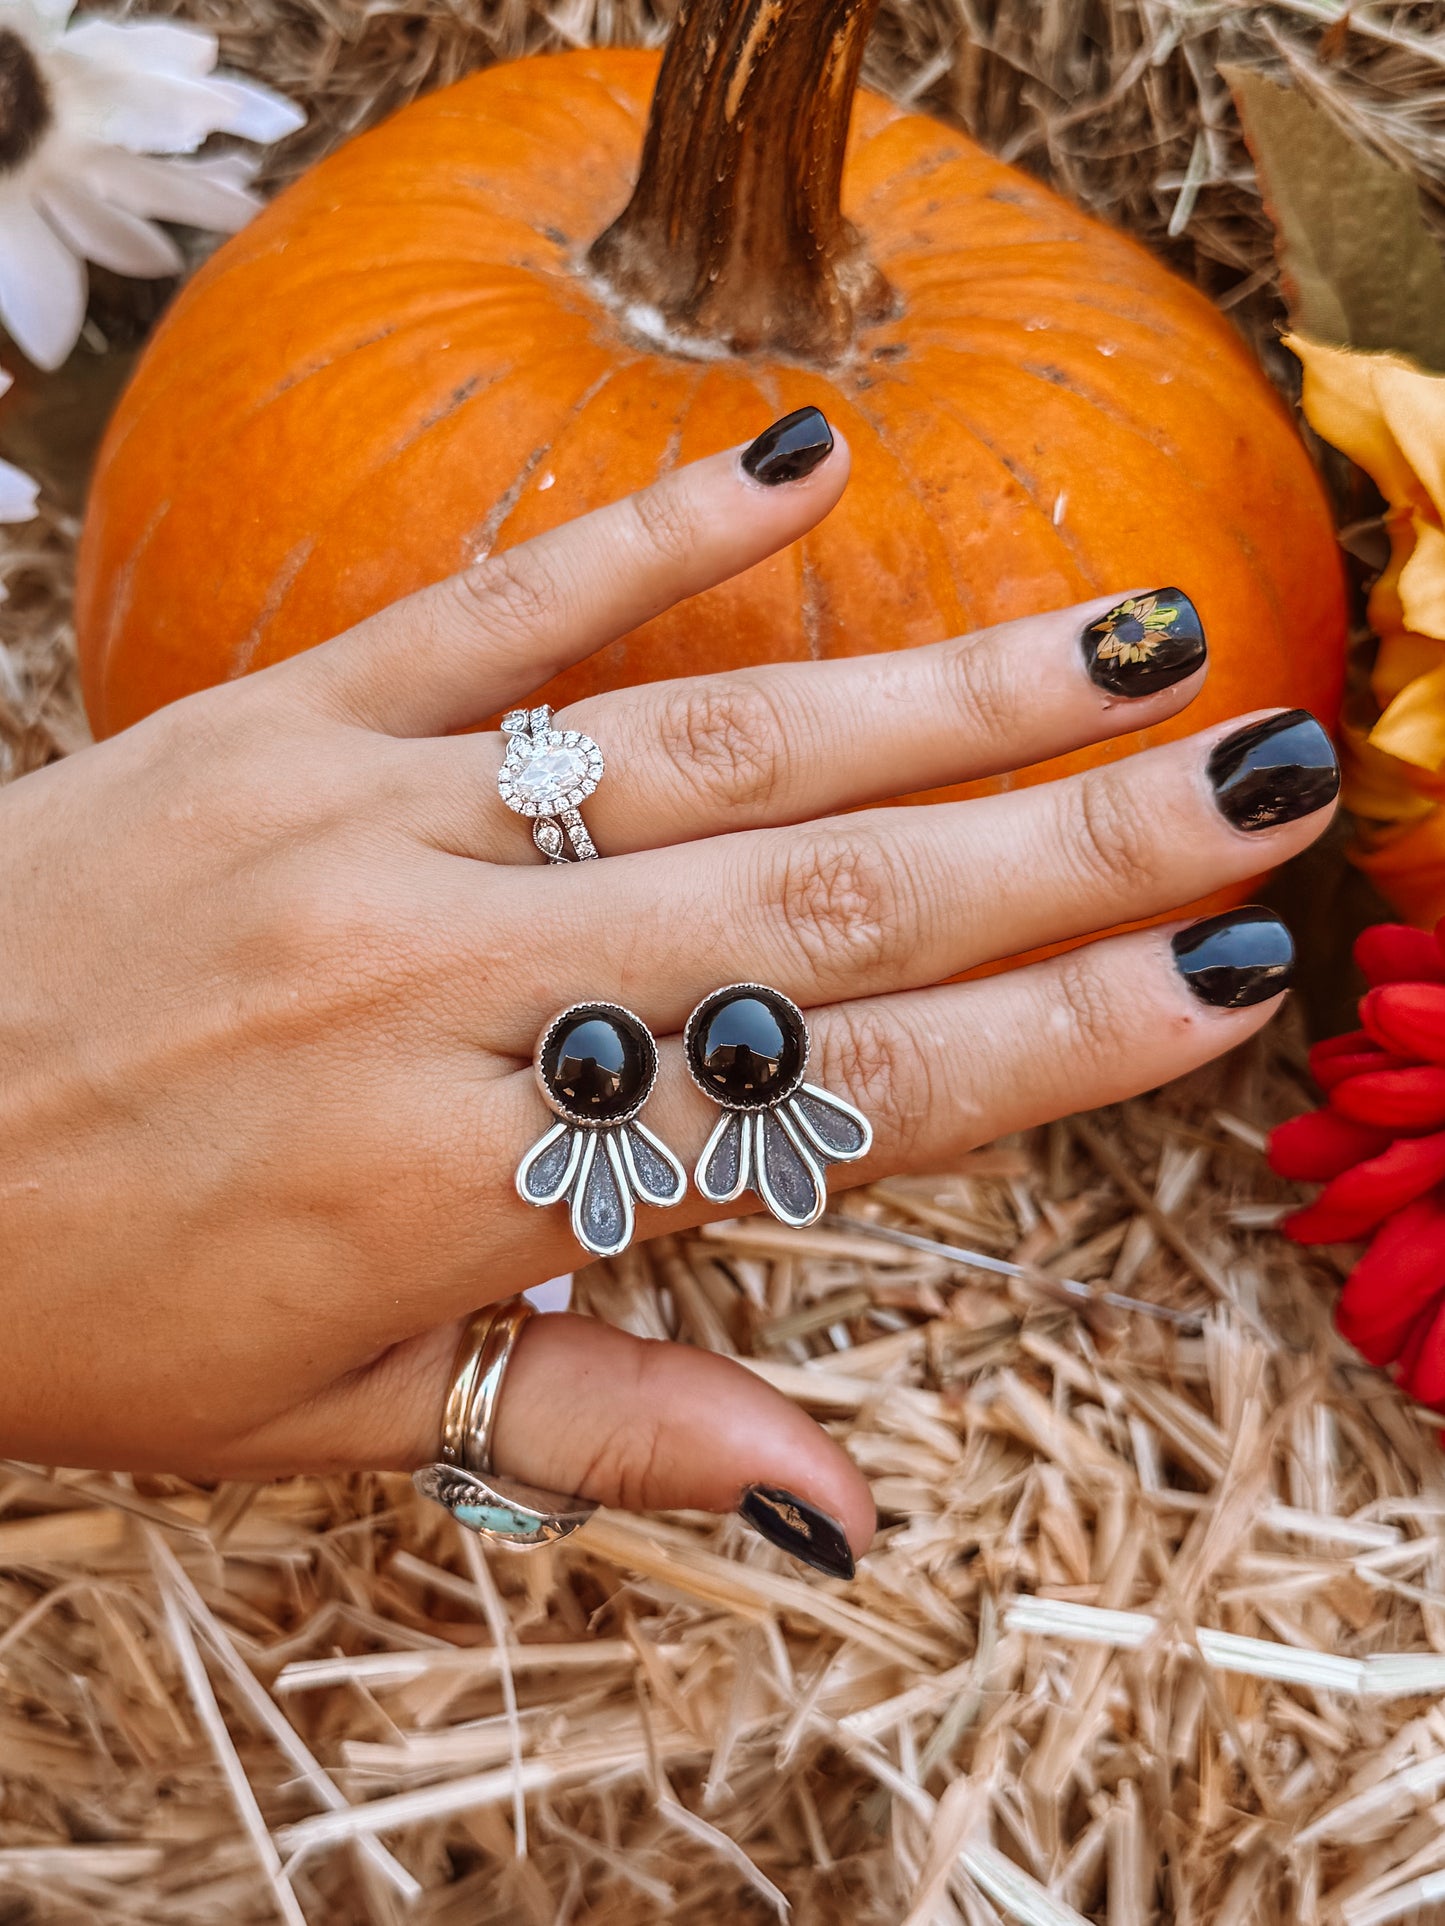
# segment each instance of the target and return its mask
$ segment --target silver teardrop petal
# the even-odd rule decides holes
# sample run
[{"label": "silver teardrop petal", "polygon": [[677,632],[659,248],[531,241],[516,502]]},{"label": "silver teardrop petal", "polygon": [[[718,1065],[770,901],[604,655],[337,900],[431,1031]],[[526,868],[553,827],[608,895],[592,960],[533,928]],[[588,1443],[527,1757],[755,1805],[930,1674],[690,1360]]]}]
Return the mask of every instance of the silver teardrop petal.
[{"label": "silver teardrop petal", "polygon": [[826,1206],[826,1181],[823,1169],[781,1110],[766,1110],[756,1114],[753,1149],[755,1164],[754,1187],[774,1216],[797,1229],[815,1222]]},{"label": "silver teardrop petal", "polygon": [[679,1202],[686,1192],[686,1174],[684,1168],[666,1145],[653,1132],[634,1120],[618,1132],[622,1154],[631,1186],[637,1197],[647,1203],[659,1206],[671,1206]]},{"label": "silver teardrop petal", "polygon": [[832,1162],[854,1162],[868,1153],[872,1142],[872,1127],[860,1111],[818,1086],[803,1084],[787,1105],[791,1118],[809,1147]]},{"label": "silver teardrop petal", "polygon": [[561,1120],[544,1134],[523,1157],[517,1173],[517,1188],[524,1201],[537,1206],[546,1206],[558,1202],[570,1189],[584,1150],[584,1133]]},{"label": "silver teardrop petal", "polygon": [[599,1257],[615,1256],[630,1243],[635,1220],[630,1186],[624,1164],[612,1131],[590,1131],[582,1162],[571,1191],[571,1220],[574,1234],[582,1246]]},{"label": "silver teardrop petal", "polygon": [[725,1204],[735,1201],[748,1186],[751,1172],[752,1115],[727,1109],[722,1114],[700,1155],[695,1170],[695,1183],[702,1196],[713,1204]]}]

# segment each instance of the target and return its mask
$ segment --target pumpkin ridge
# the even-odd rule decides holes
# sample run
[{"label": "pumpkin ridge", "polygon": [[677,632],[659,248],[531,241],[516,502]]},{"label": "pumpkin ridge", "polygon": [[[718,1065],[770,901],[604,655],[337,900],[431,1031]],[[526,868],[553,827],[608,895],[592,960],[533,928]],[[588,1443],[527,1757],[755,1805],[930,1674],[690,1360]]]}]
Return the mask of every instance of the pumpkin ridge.
[{"label": "pumpkin ridge", "polygon": [[[870,442],[919,511],[920,532],[916,538],[918,550],[926,560],[929,573],[941,568],[951,608],[944,609],[925,640],[932,642],[956,633],[974,606],[973,597],[960,585],[955,558],[946,542],[940,537],[935,519],[909,465],[886,438],[856,391],[837,389],[834,396],[832,418],[857,455],[859,468],[867,469]],[[813,546],[815,595],[824,607],[838,607],[838,598],[830,592],[830,583],[837,570],[829,565],[834,545],[827,539],[825,523],[804,539]],[[832,651],[824,643],[823,656],[853,651],[837,647],[836,626]],[[941,604],[943,596],[931,598]]]},{"label": "pumpkin ridge", "polygon": [[[1183,458],[1176,444],[1160,429],[1163,439],[1158,440],[1103,393],[1051,382],[1021,362],[1009,362],[998,356],[989,356],[1009,379],[1044,380],[1055,396],[1062,395],[1102,416],[1155,458],[1162,461],[1171,477],[1207,506],[1219,525],[1234,537],[1277,614],[1282,614],[1276,588],[1248,521],[1237,519],[1232,511],[1233,495],[1227,495],[1221,505],[1212,487]],[[964,354],[972,351],[942,347],[935,351],[944,354]],[[885,379],[905,382],[906,376],[892,370]]]},{"label": "pumpkin ridge", "polygon": [[644,357],[635,353],[626,361],[608,367],[562,415],[560,429],[528,457],[521,470],[500,496],[478,534],[478,547],[486,541],[485,550],[476,554],[475,561],[480,563],[512,546],[504,540],[507,526],[531,475],[542,460],[564,447],[568,436],[579,427],[588,409],[618,376],[639,365]]},{"label": "pumpkin ridge", "polygon": [[[1177,484],[1181,480],[1195,498],[1201,501],[1215,525],[1230,537],[1232,548],[1243,563],[1260,596],[1276,620],[1283,623],[1288,613],[1266,551],[1256,542],[1253,527],[1247,519],[1239,519],[1234,512],[1235,497],[1231,492],[1221,501],[1207,481],[1184,462],[1171,442],[1162,446],[1151,441],[1127,415],[1117,411],[1112,404],[1099,406],[1097,411],[1143,447]],[[1079,559],[1081,575],[1092,585],[1091,592],[1105,592],[1116,584],[1100,580],[1092,561],[1087,564],[1071,538],[1067,546]],[[1282,403],[1276,402],[1273,410],[1275,429],[1289,435],[1292,431]],[[917,388],[918,384],[892,369],[884,379]],[[941,403],[955,419],[964,419],[950,400]],[[966,424],[985,446],[993,445],[971,422]],[[1018,365],[1004,364],[1007,375],[1025,372]],[[1036,506],[1043,512],[1036,490],[1030,490]],[[1057,531],[1062,536],[1067,524],[1058,524]]]},{"label": "pumpkin ridge", "polygon": [[[97,688],[102,692],[108,688],[107,678],[113,651],[130,609],[136,575],[140,567],[154,528],[166,517],[171,507],[170,496],[163,496],[153,509],[142,532],[141,542],[123,555],[112,579],[113,589],[101,631],[99,643]],[[111,732],[108,719],[103,710],[98,716],[92,712],[90,718],[94,732],[98,737]]]},{"label": "pumpkin ridge", "polygon": [[[1215,496],[1213,491],[1182,462],[1148,439],[1128,418],[1100,407],[1098,411],[1148,451],[1176,481],[1181,479],[1220,529],[1228,533],[1256,585],[1276,618],[1283,615],[1277,586],[1247,522],[1239,521]],[[1077,562],[1079,574],[1089,586],[1089,593],[1105,593],[1113,584],[1101,580],[1095,562],[1079,546],[1066,520],[1055,523],[1051,512],[1046,517]],[[1036,484],[1003,456],[1004,466],[1028,492],[1040,515],[1045,514]],[[968,422],[969,431],[986,447],[993,449],[990,439],[975,424]],[[917,389],[918,385],[895,373],[886,378]],[[964,420],[949,401],[943,404],[956,419]],[[1022,371],[1008,367],[1010,375]]]},{"label": "pumpkin ridge", "polygon": [[[381,459],[368,466],[324,515],[317,516],[308,550],[298,556],[294,549],[279,560],[265,587],[265,593],[249,628],[236,644],[227,661],[233,662],[243,655],[245,667],[260,658],[263,663],[273,624],[286,608],[297,586],[304,580],[315,554],[326,552],[327,539],[341,518],[350,513],[358,497],[374,486],[403,451],[388,444]],[[165,515],[155,517],[133,552],[133,561],[138,568],[164,531]],[[495,394],[507,381],[526,377],[527,370],[513,366],[501,371],[496,380],[472,396],[473,401]],[[253,411],[243,420],[230,425],[229,434],[238,434],[262,418],[264,411]],[[429,398],[433,431],[452,415],[435,413],[438,396]],[[102,657],[102,675],[109,675],[110,649]],[[567,354],[560,351],[556,359],[565,366]],[[408,439],[408,446],[418,438],[414,433]]]},{"label": "pumpkin ridge", "polygon": [[[1276,615],[1282,614],[1275,585],[1263,564],[1263,558],[1248,520],[1240,520],[1233,511],[1234,496],[1226,494],[1222,500],[1182,459],[1171,443],[1154,441],[1153,436],[1118,410],[1077,390],[1050,385],[1056,392],[1106,418],[1157,461],[1177,483],[1180,479],[1189,493],[1207,507],[1219,527],[1229,532],[1253,577],[1260,586]],[[1036,380],[1029,370],[1020,365],[1008,373]]]},{"label": "pumpkin ridge", "polygon": [[748,381],[758,395],[764,412],[770,412],[774,419],[784,412],[781,395],[774,373],[767,366],[754,363],[748,366],[746,370]]},{"label": "pumpkin ridge", "polygon": [[[845,211],[856,223],[877,201],[893,195],[900,187],[925,184],[944,167],[993,163],[999,167],[1001,176],[1006,178],[1008,170],[983,148],[960,134],[953,138],[962,145],[941,145],[909,162],[895,173],[871,186],[856,202],[849,199],[849,184],[845,174],[843,194]],[[867,148],[896,128],[898,121],[921,120],[926,117],[899,109],[895,121],[886,122],[874,131],[849,156],[849,167],[861,160]],[[1044,209],[1052,209],[1053,197],[1036,202]],[[1067,209],[1069,203],[1059,202],[1060,207]]]},{"label": "pumpkin ridge", "polygon": [[[1036,295],[1047,291],[1051,297],[1060,296],[1089,316],[1137,327],[1144,338],[1166,343],[1180,339],[1180,330],[1171,322],[1157,321],[1138,312],[1138,282],[1112,280],[1101,274],[1084,297],[1076,292],[1076,276],[1060,276],[1058,283],[1041,283],[1038,275],[1023,268],[1016,274],[994,271],[985,276],[968,272],[940,272],[923,279],[899,278],[908,294],[914,295],[909,318],[918,317],[918,301],[932,301],[941,296],[970,297],[986,303],[990,295],[1017,282]],[[1117,287],[1130,297],[1129,305],[1118,307],[1099,300],[1097,290],[1109,290]],[[985,305],[972,311],[1007,326],[1009,311],[1001,306],[993,312]],[[907,257],[893,256],[894,265]]]},{"label": "pumpkin ridge", "polygon": [[[952,323],[930,322],[909,331],[910,363],[915,364],[928,353],[955,354],[1010,368],[1056,365],[1088,383],[1098,379],[1098,364],[1116,357],[1100,354],[1096,333],[1082,326],[1052,324],[1036,331],[1038,360],[1030,365],[1009,354],[1009,323],[1003,319],[975,312],[953,316]],[[1126,340],[1116,345],[1145,375],[1178,377],[1180,337],[1174,332],[1144,333],[1142,340]],[[1201,358],[1190,370],[1194,390],[1207,389],[1213,406],[1227,421],[1232,418],[1220,389],[1233,373],[1232,358],[1222,354],[1212,366]],[[1290,421],[1283,403],[1267,396],[1265,405],[1277,420]],[[1109,319],[1123,323],[1118,332],[1125,333],[1132,327],[1128,317],[1114,315]],[[1159,383],[1165,387],[1174,386],[1173,379]]]},{"label": "pumpkin ridge", "polygon": [[[934,527],[934,520],[931,505],[919,485],[913,469],[895,446],[872,411],[855,391],[847,397],[854,413],[868,425],[877,445],[888,458],[902,483],[918,506],[928,526]],[[965,624],[965,631],[972,628],[976,620],[975,599],[959,578],[957,563],[950,546],[940,543],[961,621]]]},{"label": "pumpkin ridge", "polygon": [[[634,148],[640,144],[640,135],[646,124],[648,105],[646,100],[640,102],[623,96],[602,76],[598,75],[596,79],[599,90],[620,109],[628,119]],[[660,53],[653,50],[646,50],[651,56],[655,74],[656,65],[660,65]]]},{"label": "pumpkin ridge", "polygon": [[[377,486],[389,469],[439,427],[457,422],[455,409],[426,420],[403,444],[387,448],[381,460],[374,464],[319,522],[308,553],[281,583],[279,592],[269,599],[263,617],[254,628],[253,660],[271,624],[301,580],[314,553],[325,553],[328,535],[350,513],[355,500]],[[481,563],[495,551],[495,541],[531,476],[561,439],[555,435],[534,446],[477,529],[462,537],[462,550],[473,550],[471,566]],[[622,369],[611,365],[571,404],[568,416],[574,418]],[[493,398],[497,390],[508,382],[519,378],[527,371],[511,368],[472,394],[465,405]],[[636,366],[636,356],[625,366]]]},{"label": "pumpkin ridge", "polygon": [[[394,251],[388,266],[433,271],[464,267],[489,271],[532,271],[565,260],[565,246],[527,217],[497,205],[479,211],[475,191],[459,191],[455,195],[423,197],[398,193],[394,198],[355,199],[347,203],[347,222],[352,231],[363,231],[369,218],[407,214],[419,224],[434,224],[437,215],[469,224],[466,247],[457,238],[449,242],[445,252]],[[320,209],[310,234],[300,226],[288,245],[278,241],[275,247],[257,250],[250,259],[256,263],[302,246],[306,249],[296,282],[320,283],[325,277],[325,247],[335,233],[336,222]],[[530,243],[553,258],[547,264],[517,259],[509,250]],[[478,230],[485,225],[490,230],[478,245]]]},{"label": "pumpkin ridge", "polygon": [[[248,397],[242,409],[211,424],[217,435],[233,435],[244,431],[281,398],[320,376],[327,376],[369,350],[402,340],[414,341],[423,353],[425,335],[432,329],[455,325],[456,319],[495,304],[496,298],[511,299],[521,294],[520,309],[533,306],[544,321],[552,321],[559,305],[590,331],[600,310],[582,303],[554,301],[551,279],[532,270],[507,270],[508,284],[504,296],[485,296],[474,286],[453,300],[439,301],[422,316],[411,310],[403,327],[391,322],[385,328],[332,344],[324,356],[313,359],[304,370],[293,370],[258,397]],[[108,437],[102,459],[107,464],[116,457],[137,429],[148,424],[157,410],[163,412],[174,403],[171,387],[163,382],[136,395],[136,404],[117,425],[113,444]],[[198,371],[193,364],[190,375],[206,379],[206,369],[203,363]],[[215,364],[223,367],[226,356],[217,348]]]},{"label": "pumpkin ridge", "polygon": [[[975,309],[966,315],[954,314],[949,321],[927,320],[909,330],[909,344],[921,339],[941,347],[953,346],[964,328],[1006,337],[1010,323],[1007,318]],[[1096,329],[1051,321],[1047,327],[1036,330],[1041,349],[1058,340],[1086,351],[1097,359],[1109,360],[1113,356],[1099,356]],[[1140,322],[1139,331],[1142,340],[1128,344],[1131,353],[1142,353],[1146,345],[1162,351],[1179,346],[1179,336],[1176,330],[1155,328]],[[1132,317],[1122,312],[1079,303],[1085,314],[1127,327],[1133,326]],[[909,317],[917,322],[919,311],[915,308]]]},{"label": "pumpkin ridge", "polygon": [[684,422],[691,410],[705,373],[705,364],[695,366],[692,377],[671,419],[668,436],[662,447],[653,477],[654,483],[673,471],[677,465],[681,448]]},{"label": "pumpkin ridge", "polygon": [[316,550],[318,537],[312,534],[302,539],[282,561],[271,578],[266,599],[247,633],[235,644],[228,659],[226,679],[235,680],[250,670],[263,646],[267,631]]},{"label": "pumpkin ridge", "polygon": [[[339,150],[350,160],[364,141],[388,142],[391,123],[403,113],[416,115],[418,125],[424,115],[427,128],[459,125],[475,130],[481,122],[491,128],[508,127],[534,142],[540,137],[535,125],[538,103],[537,85],[516,80],[511,71],[518,62],[499,62],[431,95],[425,95]],[[634,158],[646,118],[646,101],[630,100],[567,53],[532,56],[568,70],[562,77],[571,92],[580,76],[590,87],[587,101],[563,99],[561,88],[549,93],[548,103],[572,122],[585,150],[610,149]],[[603,128],[594,116],[599,105],[622,121],[621,128]],[[624,195],[631,184],[625,174],[620,183]],[[360,167],[370,164],[370,153],[361,156]]]},{"label": "pumpkin ridge", "polygon": [[[645,65],[648,95],[661,62],[660,48],[575,48],[541,52],[527,58],[566,68],[569,81],[580,77],[621,111],[630,123],[629,136],[639,133],[647,118],[647,101],[621,93],[608,75],[598,70],[596,58],[600,53],[611,67],[629,56],[638,57],[639,70]],[[529,108],[535,100],[535,84],[528,78],[518,78],[514,70],[524,63],[516,60],[500,61],[467,77],[457,86],[444,88],[427,98],[434,107],[433,118],[438,120],[463,117],[477,119],[477,110],[463,106],[458,110],[449,98],[472,82],[478,99],[485,87],[489,104],[492,97],[514,100]],[[596,130],[584,122],[584,131],[590,139],[597,139]]]},{"label": "pumpkin ridge", "polygon": [[[1171,372],[1177,367],[1173,356],[1186,346],[1179,329],[1143,320],[1129,306],[1114,306],[1097,299],[1072,304],[1077,311],[1078,325],[1069,320],[1035,330],[1043,347],[1050,338],[1077,341],[1094,359],[1109,360],[1115,356],[1100,353],[1098,341],[1099,330],[1108,327],[1130,338],[1115,345],[1136,359],[1147,356]],[[964,296],[967,289],[933,286],[918,290],[918,299],[910,306],[910,317],[918,334],[938,328],[955,337],[966,326],[1000,335],[1005,334],[1013,319],[1004,308],[981,302],[962,312],[955,306],[950,313],[940,295]],[[1210,346],[1237,368],[1232,344],[1216,341]],[[1197,351],[1192,358],[1195,364],[1203,363]]]},{"label": "pumpkin ridge", "polygon": [[1015,465],[976,424],[963,414],[952,398],[939,396],[932,390],[922,391],[916,382],[895,371],[890,371],[879,378],[879,386],[897,385],[917,395],[926,392],[931,406],[946,413],[1024,492],[1029,508],[1050,531],[1053,539],[1071,558],[1076,576],[1088,587],[1090,593],[1103,592],[1092,563],[1087,564],[1070,531],[1055,521],[1051,507],[1045,510],[1033,479]]},{"label": "pumpkin ridge", "polygon": [[[285,381],[269,393],[263,401],[221,422],[215,431],[225,438],[243,434],[260,420],[275,402],[303,385],[296,381]],[[171,504],[168,498],[132,546],[128,556],[131,575],[162,532]],[[335,354],[312,369],[311,376],[330,375],[356,351],[350,349],[344,354]],[[127,435],[122,433],[113,449],[107,445],[102,466],[108,466],[125,445]],[[365,347],[380,346],[394,340],[396,329],[389,328],[365,343]],[[150,398],[151,406],[163,406],[171,400],[169,388],[162,384]],[[348,492],[347,502],[354,500],[357,492],[379,470],[371,468],[355,488]],[[128,433],[147,418],[145,411],[140,410],[135,421],[126,424]],[[503,370],[497,380],[503,380],[516,370]],[[496,383],[488,383],[488,392]]]},{"label": "pumpkin ridge", "polygon": [[[1084,378],[1071,372],[1065,382],[1054,381],[1039,368],[993,353],[984,353],[956,345],[934,344],[933,353],[984,361],[1000,369],[1006,380],[1020,380],[1044,384],[1054,396],[1063,395],[1104,417],[1154,456],[1164,457],[1175,477],[1182,480],[1194,495],[1209,498],[1214,491],[1182,459],[1177,445],[1159,428],[1150,429],[1129,417],[1105,392],[1076,384]],[[908,378],[894,368],[883,379],[905,383]],[[1244,524],[1227,524],[1248,533]]]},{"label": "pumpkin ridge", "polygon": [[[887,254],[890,262],[907,264],[915,257],[927,265],[927,277],[920,276],[918,284],[932,291],[993,291],[1013,283],[1023,283],[1033,292],[1040,287],[1041,263],[1035,259],[1020,261],[1012,272],[1008,264],[1030,249],[1059,251],[1058,276],[1059,288],[1073,299],[1095,306],[1097,291],[1118,289],[1138,303],[1141,294],[1139,276],[1124,271],[1134,264],[1121,261],[1119,274],[1110,274],[1101,263],[1097,275],[1092,270],[1087,295],[1078,294],[1073,252],[1081,242],[1050,237],[981,243],[964,251],[925,237],[910,236]],[[1002,257],[1003,264],[987,265],[989,256]],[[1166,331],[1173,331],[1171,323],[1162,323]],[[952,266],[954,258],[967,265]],[[1141,325],[1155,325],[1141,317]]]}]

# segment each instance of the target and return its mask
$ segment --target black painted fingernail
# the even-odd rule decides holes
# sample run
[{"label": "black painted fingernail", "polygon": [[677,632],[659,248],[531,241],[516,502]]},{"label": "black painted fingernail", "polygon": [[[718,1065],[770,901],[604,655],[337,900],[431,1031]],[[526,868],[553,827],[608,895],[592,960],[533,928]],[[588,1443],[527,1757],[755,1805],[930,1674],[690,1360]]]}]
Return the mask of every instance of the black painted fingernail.
[{"label": "black painted fingernail", "polygon": [[1335,799],[1340,787],[1339,765],[1329,735],[1308,711],[1296,709],[1246,725],[1217,744],[1210,755],[1206,769],[1222,813],[1238,829],[1255,831],[1293,821],[1323,807]]},{"label": "black painted fingernail", "polygon": [[754,440],[743,453],[741,462],[746,474],[765,485],[772,486],[802,479],[815,470],[832,451],[835,441],[827,421],[818,408],[809,406],[790,413],[773,424]]},{"label": "black painted fingernail", "polygon": [[1146,595],[1130,597],[1086,626],[1081,639],[1088,673],[1095,684],[1110,694],[1130,698],[1146,696],[1175,684],[1199,669],[1207,659],[1207,647],[1199,615],[1189,598],[1176,588],[1165,588]]},{"label": "black painted fingernail", "polygon": [[1294,947],[1288,927],[1271,911],[1255,905],[1203,919],[1176,933],[1170,941],[1176,965],[1192,993],[1206,1004],[1225,1009],[1246,1008],[1275,996],[1288,988],[1293,977]]},{"label": "black painted fingernail", "polygon": [[855,1574],[855,1562],[842,1527],[836,1520],[784,1489],[757,1485],[745,1489],[738,1510],[742,1518],[765,1538],[812,1567],[831,1576],[852,1579]]}]

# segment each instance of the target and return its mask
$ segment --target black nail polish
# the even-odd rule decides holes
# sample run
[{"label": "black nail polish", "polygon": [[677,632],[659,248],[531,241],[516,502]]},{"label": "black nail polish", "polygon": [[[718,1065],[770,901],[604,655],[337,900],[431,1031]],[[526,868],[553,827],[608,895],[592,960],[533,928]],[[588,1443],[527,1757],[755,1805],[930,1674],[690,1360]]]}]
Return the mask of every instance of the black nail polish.
[{"label": "black nail polish", "polygon": [[765,485],[772,486],[799,480],[812,473],[833,450],[834,438],[826,419],[818,409],[810,406],[793,412],[775,422],[752,442],[741,457],[742,467],[749,476]]},{"label": "black nail polish", "polygon": [[740,1516],[766,1539],[812,1567],[831,1576],[849,1579],[855,1576],[855,1563],[843,1529],[835,1519],[782,1488],[754,1485],[745,1490],[738,1508]]},{"label": "black nail polish", "polygon": [[1229,1009],[1245,1008],[1274,997],[1289,987],[1293,975],[1294,947],[1288,927],[1268,909],[1250,906],[1201,920],[1175,934],[1171,943],[1176,965],[1192,993],[1210,1006]]},{"label": "black nail polish", "polygon": [[1176,588],[1163,588],[1146,595],[1130,597],[1085,627],[1081,638],[1088,673],[1096,685],[1111,694],[1132,699],[1148,695],[1173,685],[1201,668],[1208,655],[1201,619],[1189,598]]},{"label": "black nail polish", "polygon": [[1331,803],[1341,787],[1338,762],[1328,734],[1310,712],[1295,709],[1245,726],[1215,745],[1206,768],[1221,811],[1236,828],[1255,831],[1296,820]]}]

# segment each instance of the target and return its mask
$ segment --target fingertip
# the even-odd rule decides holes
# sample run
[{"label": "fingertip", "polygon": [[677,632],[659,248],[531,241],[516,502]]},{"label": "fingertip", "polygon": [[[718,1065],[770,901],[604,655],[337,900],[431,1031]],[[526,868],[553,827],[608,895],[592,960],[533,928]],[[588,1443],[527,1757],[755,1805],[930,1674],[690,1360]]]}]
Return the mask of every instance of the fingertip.
[{"label": "fingertip", "polygon": [[1082,663],[1092,685],[1107,697],[1119,699],[1133,708],[1189,687],[1192,694],[1164,705],[1169,712],[1184,705],[1202,685],[1208,662],[1208,646],[1202,619],[1192,599],[1179,587],[1169,586],[1107,598],[1080,606]]},{"label": "fingertip", "polygon": [[[826,1521],[854,1559],[867,1550],[877,1525],[872,1499],[864,1476],[823,1428],[744,1363],[684,1345],[641,1339],[585,1316],[551,1315],[532,1320],[516,1346],[497,1416],[493,1454],[499,1470],[531,1483],[634,1509],[697,1509],[721,1513],[737,1511],[760,1530],[757,1491],[779,1492]],[[784,1547],[806,1558],[806,1550],[790,1543]]]},{"label": "fingertip", "polygon": [[1174,927],[1168,934],[1168,945],[1176,976],[1183,984],[1195,1006],[1234,1013],[1259,1011],[1260,1021],[1270,1015],[1292,983],[1297,956],[1289,927],[1272,911],[1258,905],[1246,905]]},{"label": "fingertip", "polygon": [[817,405],[806,405],[780,418],[736,452],[738,473],[749,488],[793,493],[817,476],[822,486],[811,492],[840,492],[848,476],[851,458],[847,443]]}]

